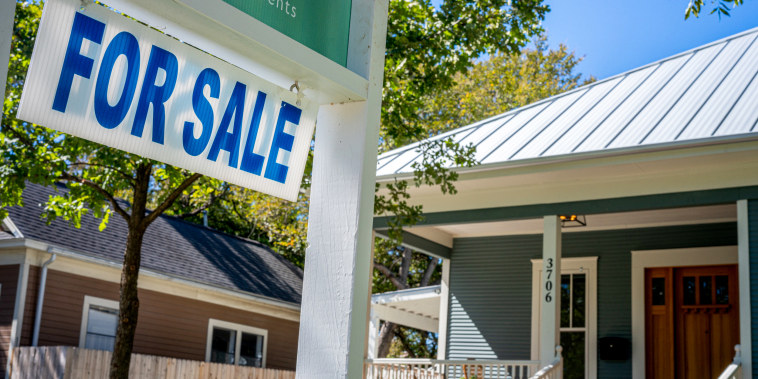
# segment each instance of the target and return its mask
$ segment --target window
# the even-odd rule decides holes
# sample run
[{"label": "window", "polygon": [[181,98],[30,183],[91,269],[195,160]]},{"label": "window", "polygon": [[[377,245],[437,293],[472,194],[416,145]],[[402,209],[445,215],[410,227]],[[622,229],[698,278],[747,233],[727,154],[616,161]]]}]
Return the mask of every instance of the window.
[{"label": "window", "polygon": [[[596,319],[596,285],[597,257],[587,257],[585,258],[562,258],[561,263],[560,295],[561,299],[560,322],[560,343],[563,348],[564,368],[563,378],[596,378],[596,342],[597,338]],[[538,359],[539,351],[540,316],[540,287],[542,271],[542,260],[532,260],[533,274],[532,319],[532,359]]]},{"label": "window", "polygon": [[267,330],[213,319],[209,320],[208,336],[206,354],[206,361],[217,363],[231,364],[256,367],[265,367],[267,334]]},{"label": "window", "polygon": [[89,296],[85,296],[82,316],[82,320],[80,336],[80,347],[90,349],[113,351],[118,320],[118,302]]}]

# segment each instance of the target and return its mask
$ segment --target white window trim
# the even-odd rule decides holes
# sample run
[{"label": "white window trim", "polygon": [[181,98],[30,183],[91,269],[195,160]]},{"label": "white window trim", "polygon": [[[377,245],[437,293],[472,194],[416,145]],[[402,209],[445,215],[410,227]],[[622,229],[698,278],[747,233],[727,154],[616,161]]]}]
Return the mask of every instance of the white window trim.
[{"label": "white window trim", "polygon": [[[598,257],[561,258],[561,274],[585,273],[588,287],[587,294],[587,337],[585,342],[587,347],[586,366],[587,377],[592,379],[597,377],[597,263]],[[532,259],[532,301],[531,344],[531,359],[535,360],[539,359],[540,323],[540,289],[542,266],[542,259]]]},{"label": "white window trim", "polygon": [[80,336],[79,347],[84,348],[86,343],[86,339],[88,319],[89,312],[88,311],[91,305],[99,306],[112,309],[119,310],[119,305],[118,301],[110,300],[91,296],[85,295],[84,300],[82,311],[82,318],[80,330]]},{"label": "white window trim", "polygon": [[268,330],[249,326],[215,319],[209,319],[207,335],[205,362],[210,362],[211,349],[213,332],[213,328],[217,327],[230,330],[235,330],[237,334],[235,341],[235,364],[238,366],[241,342],[241,332],[259,335],[263,336],[262,368],[266,367],[268,336]]},{"label": "white window trim", "polygon": [[[644,277],[646,268],[661,267],[692,266],[731,264],[738,264],[738,251],[737,246],[713,247],[639,251],[631,251],[632,261],[631,285],[632,295],[632,378],[645,378],[645,324]],[[744,332],[741,327],[740,333],[742,341]],[[740,302],[742,302],[743,293],[739,293]],[[742,282],[742,276],[738,279]]]}]

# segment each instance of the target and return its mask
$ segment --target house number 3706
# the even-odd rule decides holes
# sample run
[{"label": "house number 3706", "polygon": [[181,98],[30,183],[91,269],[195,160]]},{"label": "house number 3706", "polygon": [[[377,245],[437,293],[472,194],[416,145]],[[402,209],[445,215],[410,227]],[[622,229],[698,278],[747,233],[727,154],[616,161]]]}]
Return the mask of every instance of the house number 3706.
[{"label": "house number 3706", "polygon": [[554,267],[552,258],[547,258],[546,272],[545,291],[546,289],[545,301],[549,304],[552,300],[552,295],[553,283],[551,278],[553,271],[553,267]]}]

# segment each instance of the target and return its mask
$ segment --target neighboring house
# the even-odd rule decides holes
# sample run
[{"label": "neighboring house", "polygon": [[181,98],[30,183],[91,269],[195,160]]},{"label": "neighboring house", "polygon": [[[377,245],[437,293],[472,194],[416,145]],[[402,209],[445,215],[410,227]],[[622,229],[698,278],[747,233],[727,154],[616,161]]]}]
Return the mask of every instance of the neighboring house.
[{"label": "neighboring house", "polygon": [[[562,344],[565,377],[636,378],[716,378],[734,358],[734,345],[741,344],[743,373],[752,378],[758,370],[758,294],[758,29],[753,29],[441,135],[433,139],[452,137],[462,145],[475,144],[480,166],[459,169],[458,195],[442,195],[437,187],[411,188],[412,202],[424,205],[425,218],[419,225],[406,229],[404,244],[444,260],[439,313],[424,315],[429,320],[439,317],[439,352],[442,359],[537,360],[543,366],[554,358],[554,342]],[[416,143],[379,156],[376,178],[380,184],[412,178],[412,163],[422,159]],[[547,282],[544,270],[561,268],[558,285]],[[387,218],[377,216],[373,226],[380,235],[387,227]],[[407,303],[392,311],[416,309]]]},{"label": "neighboring house", "polygon": [[[134,353],[295,370],[303,271],[261,243],[229,235],[171,217],[161,215],[148,229],[144,238],[139,285],[140,313],[134,344]],[[126,222],[114,215],[104,231],[98,232],[99,220],[91,216],[84,216],[79,230],[60,219],[47,226],[42,217],[43,205],[54,191],[65,191],[64,187],[44,187],[28,184],[24,194],[25,207],[11,207],[0,232],[0,378],[5,376],[10,346],[63,345],[112,350],[118,309],[120,272],[127,231]],[[40,309],[39,294],[44,294]]]}]

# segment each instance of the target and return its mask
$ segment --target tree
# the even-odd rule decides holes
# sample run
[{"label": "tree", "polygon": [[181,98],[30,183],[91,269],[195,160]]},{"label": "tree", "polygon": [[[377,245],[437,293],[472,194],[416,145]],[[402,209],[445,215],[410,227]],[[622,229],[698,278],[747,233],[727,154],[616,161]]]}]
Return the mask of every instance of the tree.
[{"label": "tree", "polygon": [[[0,133],[3,164],[0,174],[0,202],[5,206],[22,205],[21,194],[27,181],[48,185],[58,181],[67,182],[70,192],[51,198],[46,207],[47,218],[61,217],[77,225],[83,213],[92,212],[102,219],[101,229],[113,213],[127,220],[129,228],[122,275],[119,323],[115,349],[111,366],[111,377],[126,378],[138,311],[137,285],[142,237],[152,221],[166,211],[190,218],[199,218],[203,209],[212,212],[235,191],[220,182],[167,165],[86,141],[18,120],[15,116],[40,15],[40,3],[17,3],[17,15],[4,108],[5,115]],[[485,0],[475,1],[445,0],[437,8],[428,0],[392,0],[390,4],[382,117],[382,148],[386,149],[426,137],[424,125],[417,111],[424,103],[424,94],[446,90],[452,86],[454,74],[465,72],[480,55],[487,53],[518,51],[539,28],[539,24],[548,10],[541,0]],[[471,150],[447,142],[427,147],[428,165],[419,166],[418,184],[439,184],[444,191],[454,192],[455,173],[435,164],[435,157],[447,157],[468,164]],[[280,218],[272,217],[273,224],[285,219],[301,223],[290,232],[271,227],[267,229],[254,222],[246,230],[266,230],[267,238],[277,239],[287,235],[298,235],[302,230],[302,214],[298,209],[295,213],[287,212]],[[388,199],[379,204],[397,208],[399,215],[405,208],[413,210],[412,216],[420,215],[420,208],[396,206]],[[229,225],[239,225],[251,215],[240,212],[236,217],[225,217]],[[304,247],[300,240],[292,243],[294,256]],[[238,205],[251,200],[247,193],[238,196]],[[398,184],[398,200],[402,200],[402,184]]]},{"label": "tree", "polygon": [[[91,211],[102,220],[100,228],[106,227],[109,217],[114,213],[127,221],[128,229],[120,286],[119,319],[110,374],[111,378],[127,378],[134,334],[138,318],[139,304],[137,289],[141,247],[145,231],[156,218],[168,210],[180,199],[188,207],[204,207],[218,196],[223,187],[220,182],[194,173],[57,132],[15,118],[41,13],[40,3],[17,3],[8,77],[4,102],[4,115],[0,136],[2,167],[0,171],[0,203],[4,206],[23,205],[21,195],[27,181],[44,185],[62,182],[67,184],[69,191],[50,198],[44,210],[49,221],[59,216],[78,227],[82,216]],[[4,209],[0,211],[0,217],[5,217],[7,213]]]},{"label": "tree", "polygon": [[[735,8],[743,3],[743,0],[711,0],[712,10],[711,8],[710,14],[716,13],[720,18],[722,15],[726,16],[730,16],[730,10],[727,4],[731,3],[733,8]],[[685,10],[685,20],[687,19],[692,15],[697,18],[698,18],[704,4],[704,0],[690,0]]]},{"label": "tree", "polygon": [[[524,49],[518,54],[496,53],[486,60],[477,63],[465,73],[457,74],[453,79],[455,83],[450,89],[423,97],[424,106],[419,112],[426,126],[425,133],[432,135],[442,133],[507,111],[574,88],[592,81],[592,77],[583,80],[574,70],[581,59],[563,45],[554,50],[549,49],[545,35],[541,35],[534,40],[534,48]],[[377,243],[375,255],[374,293],[438,284],[440,279],[439,260],[396,245],[396,241],[381,240]],[[432,357],[436,354],[436,340],[428,333],[385,322],[380,329],[378,356],[383,357],[389,354],[403,353],[413,357],[421,356]],[[407,220],[400,220],[400,224],[407,224]]]}]

